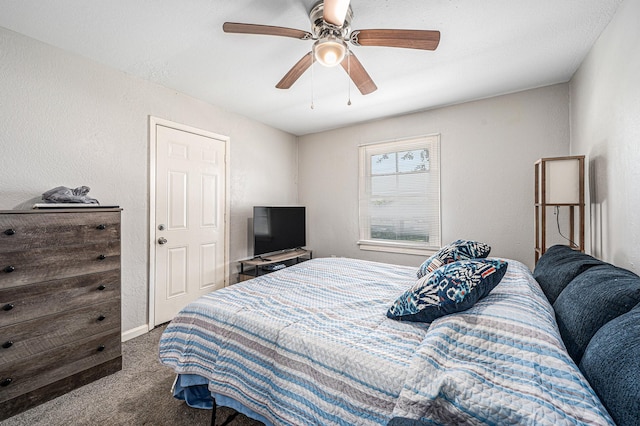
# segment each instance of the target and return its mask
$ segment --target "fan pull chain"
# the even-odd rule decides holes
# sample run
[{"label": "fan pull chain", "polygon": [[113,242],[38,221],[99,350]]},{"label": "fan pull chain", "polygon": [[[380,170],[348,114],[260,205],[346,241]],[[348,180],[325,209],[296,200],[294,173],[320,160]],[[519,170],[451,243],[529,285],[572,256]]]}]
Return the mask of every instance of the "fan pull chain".
[{"label": "fan pull chain", "polygon": [[310,107],[313,111],[314,107],[314,68],[315,56],[316,55],[312,54],[311,71],[311,103]]},{"label": "fan pull chain", "polygon": [[347,60],[348,68],[347,66],[348,80],[348,100],[347,105],[351,107],[352,102],[351,101],[351,83],[350,64],[350,57],[351,55],[349,50],[347,50]]}]

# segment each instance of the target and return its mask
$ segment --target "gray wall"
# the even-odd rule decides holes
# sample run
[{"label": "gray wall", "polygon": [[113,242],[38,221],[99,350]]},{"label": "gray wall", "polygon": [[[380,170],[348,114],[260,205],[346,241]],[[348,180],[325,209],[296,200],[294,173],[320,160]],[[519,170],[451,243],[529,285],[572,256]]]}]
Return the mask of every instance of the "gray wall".
[{"label": "gray wall", "polygon": [[589,163],[590,203],[587,241],[593,254],[640,273],[640,225],[636,211],[640,209],[640,87],[640,31],[634,19],[640,15],[640,0],[626,0],[569,85],[563,84],[354,126],[297,139],[293,136],[165,88],[135,78],[4,29],[0,28],[0,185],[0,209],[14,209],[30,203],[44,191],[58,185],[74,186],[88,185],[103,204],[120,204],[123,208],[123,331],[139,327],[147,323],[148,157],[148,115],[152,115],[231,137],[231,263],[251,254],[248,229],[253,204],[305,204],[308,208],[308,244],[318,256],[338,255],[417,266],[423,257],[360,251],[357,246],[358,232],[357,201],[358,145],[433,133],[441,133],[442,171],[442,220],[443,242],[465,237],[485,241],[493,246],[492,254],[517,259],[533,267],[533,163],[537,158],[573,154],[587,154]]},{"label": "gray wall", "polygon": [[0,170],[0,209],[14,209],[29,205],[45,191],[59,185],[74,187],[87,184],[91,189],[90,194],[104,204],[116,204],[123,207],[122,239],[123,331],[146,325],[148,318],[148,116],[152,115],[228,136],[231,140],[231,228],[230,259],[234,270],[236,260],[249,255],[247,224],[254,204],[297,204],[297,138],[293,136],[157,85],[152,84],[7,30],[0,27]]},{"label": "gray wall", "polygon": [[441,134],[441,204],[443,245],[458,238],[474,239],[490,243],[493,255],[520,260],[532,268],[534,257],[533,203],[533,164],[538,158],[567,155],[569,151],[569,91],[567,83],[543,88],[462,104],[301,137],[299,149],[300,202],[308,207],[309,236],[308,244],[318,256],[336,255],[410,265],[419,265],[425,256],[400,255],[359,250],[357,243],[358,237],[358,145],[368,143],[436,133]]},{"label": "gray wall", "polygon": [[640,16],[640,0],[625,0],[619,7],[617,13],[590,52],[571,81],[571,153],[578,155],[585,154],[588,160],[589,204],[588,236],[587,241],[591,254],[640,274],[640,165],[640,26],[637,21]]}]

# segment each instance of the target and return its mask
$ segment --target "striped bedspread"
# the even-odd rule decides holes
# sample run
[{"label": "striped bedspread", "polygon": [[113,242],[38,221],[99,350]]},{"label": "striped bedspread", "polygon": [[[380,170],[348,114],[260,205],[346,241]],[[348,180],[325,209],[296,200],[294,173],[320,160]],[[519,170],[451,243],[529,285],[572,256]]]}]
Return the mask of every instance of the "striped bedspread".
[{"label": "striped bedspread", "polygon": [[526,266],[512,259],[503,281],[486,297],[466,312],[447,316],[428,324],[393,321],[384,315],[389,306],[415,279],[416,268],[339,258],[327,258],[308,261],[201,297],[181,311],[163,333],[159,353],[161,362],[180,374],[196,374],[208,379],[211,392],[228,396],[277,425],[383,425],[396,416],[420,419],[437,424],[518,424],[523,425],[614,424],[565,350],[556,327],[553,311]]}]

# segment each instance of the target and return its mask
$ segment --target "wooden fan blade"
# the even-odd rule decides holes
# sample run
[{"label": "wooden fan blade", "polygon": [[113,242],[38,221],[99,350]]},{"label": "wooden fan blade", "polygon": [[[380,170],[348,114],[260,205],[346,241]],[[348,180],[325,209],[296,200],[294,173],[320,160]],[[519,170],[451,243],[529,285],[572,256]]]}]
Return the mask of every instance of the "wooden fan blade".
[{"label": "wooden fan blade", "polygon": [[227,33],[253,34],[262,35],[268,35],[290,37],[305,40],[310,39],[313,37],[311,33],[301,30],[283,27],[263,25],[241,23],[225,22],[223,25],[223,31]]},{"label": "wooden fan blade", "polygon": [[377,87],[369,75],[353,52],[349,52],[345,57],[341,63],[341,65],[348,74],[359,90],[364,96],[375,91]]},{"label": "wooden fan blade", "polygon": [[309,52],[298,61],[281,80],[276,86],[276,88],[281,89],[289,89],[299,78],[312,64],[312,52]]},{"label": "wooden fan blade", "polygon": [[323,11],[323,17],[324,21],[339,27],[343,25],[349,6],[351,0],[324,0]]},{"label": "wooden fan blade", "polygon": [[366,30],[356,30],[351,33],[350,40],[354,45],[363,46],[375,46],[392,47],[407,48],[427,50],[435,50],[438,46],[440,39],[440,32],[428,30],[410,30],[388,29],[368,29]]}]

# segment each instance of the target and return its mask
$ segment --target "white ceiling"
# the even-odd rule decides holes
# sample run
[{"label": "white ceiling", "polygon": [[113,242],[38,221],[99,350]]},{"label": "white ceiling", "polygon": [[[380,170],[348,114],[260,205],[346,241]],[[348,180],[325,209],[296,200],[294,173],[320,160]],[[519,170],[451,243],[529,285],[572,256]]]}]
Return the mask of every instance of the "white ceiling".
[{"label": "white ceiling", "polygon": [[351,0],[354,16],[351,29],[388,28],[441,30],[441,43],[436,51],[374,47],[352,47],[378,87],[376,92],[364,97],[351,85],[352,106],[347,106],[350,80],[341,68],[323,68],[317,64],[309,70],[288,90],[275,89],[275,85],[300,58],[311,49],[312,41],[270,36],[225,34],[221,25],[226,21],[262,24],[310,30],[308,12],[317,0],[0,0],[0,25],[9,29],[243,115],[294,134],[301,135],[395,115],[568,81],[615,12],[620,0]]}]

